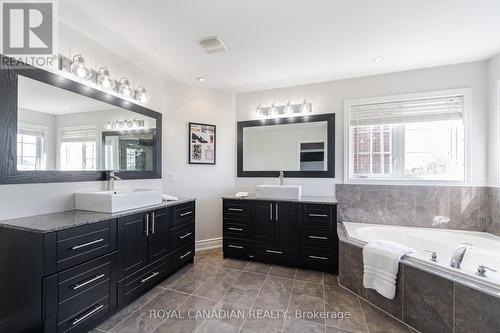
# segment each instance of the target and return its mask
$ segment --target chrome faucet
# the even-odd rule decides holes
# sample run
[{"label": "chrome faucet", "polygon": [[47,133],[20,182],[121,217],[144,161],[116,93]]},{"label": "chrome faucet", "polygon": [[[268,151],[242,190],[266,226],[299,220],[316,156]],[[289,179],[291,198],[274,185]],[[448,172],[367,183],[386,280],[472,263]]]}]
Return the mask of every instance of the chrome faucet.
[{"label": "chrome faucet", "polygon": [[279,173],[279,179],[280,185],[284,185],[284,173],[285,172],[281,171]]},{"label": "chrome faucet", "polygon": [[450,266],[457,269],[461,269],[462,265],[462,263],[468,250],[472,248],[472,245],[467,243],[463,243],[457,248],[453,251],[452,256],[450,263]]},{"label": "chrome faucet", "polygon": [[113,170],[109,172],[109,178],[108,187],[108,191],[114,191],[115,189],[115,181],[119,181],[122,180],[122,179],[114,174],[119,173],[119,171],[118,171]]}]

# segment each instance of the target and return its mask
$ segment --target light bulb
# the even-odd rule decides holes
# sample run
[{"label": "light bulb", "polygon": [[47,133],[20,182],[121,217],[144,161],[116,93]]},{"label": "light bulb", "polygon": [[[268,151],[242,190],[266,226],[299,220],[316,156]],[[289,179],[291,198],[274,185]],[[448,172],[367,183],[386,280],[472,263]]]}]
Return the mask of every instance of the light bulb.
[{"label": "light bulb", "polygon": [[109,120],[106,124],[105,128],[109,130],[110,129],[112,129],[112,126],[110,121]]},{"label": "light bulb", "polygon": [[294,111],[293,105],[292,107],[289,101],[286,106],[284,108],[283,113],[286,114],[292,114]]},{"label": "light bulb", "polygon": [[311,104],[306,102],[306,100],[304,100],[304,102],[302,104],[300,109],[301,113],[308,113],[312,112]]},{"label": "light bulb", "polygon": [[268,113],[272,116],[277,114],[278,112],[278,111],[274,103],[273,103],[269,109]]},{"label": "light bulb", "polygon": [[88,80],[92,75],[92,70],[88,67],[85,65],[85,61],[82,55],[75,55],[73,58],[72,64],[70,66],[70,72],[80,78]]},{"label": "light bulb", "polygon": [[259,117],[263,115],[262,112],[260,105],[258,105],[256,109],[256,116]]},{"label": "light bulb", "polygon": [[125,78],[121,78],[119,82],[119,85],[118,90],[121,95],[125,97],[130,97],[130,98],[134,97],[134,91],[130,86],[129,80]]},{"label": "light bulb", "polygon": [[98,85],[99,85],[105,89],[112,90],[115,88],[115,80],[113,80],[110,76],[109,70],[105,67],[101,67],[99,70],[99,74],[97,80]]},{"label": "light bulb", "polygon": [[148,99],[147,91],[146,90],[144,86],[141,86],[137,87],[135,96],[138,101],[142,103],[146,103]]}]

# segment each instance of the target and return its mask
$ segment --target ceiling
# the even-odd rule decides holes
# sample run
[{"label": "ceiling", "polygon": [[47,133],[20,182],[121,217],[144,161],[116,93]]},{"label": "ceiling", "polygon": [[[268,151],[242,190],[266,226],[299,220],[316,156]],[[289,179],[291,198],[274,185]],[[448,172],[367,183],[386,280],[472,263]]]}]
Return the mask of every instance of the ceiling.
[{"label": "ceiling", "polygon": [[[128,0],[65,0],[59,2],[59,18],[70,26],[145,69],[170,79],[190,84],[234,92],[250,91],[444,65],[488,59],[500,51],[500,0],[420,0],[416,1],[384,0],[153,0],[146,1]],[[228,48],[228,53],[207,55],[195,41],[211,35],[220,36]],[[206,77],[205,83],[197,82],[195,77]],[[385,58],[380,62],[371,61],[378,56]]]}]

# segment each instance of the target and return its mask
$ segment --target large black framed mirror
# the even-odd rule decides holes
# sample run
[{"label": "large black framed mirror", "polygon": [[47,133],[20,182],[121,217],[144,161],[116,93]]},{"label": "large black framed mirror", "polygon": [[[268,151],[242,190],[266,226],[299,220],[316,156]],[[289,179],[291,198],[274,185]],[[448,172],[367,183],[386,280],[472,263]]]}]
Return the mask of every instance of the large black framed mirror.
[{"label": "large black framed mirror", "polygon": [[300,178],[335,178],[335,114],[325,114],[285,117],[237,122],[237,177],[278,177],[283,170],[285,177]]},{"label": "large black framed mirror", "polygon": [[110,169],[120,171],[120,179],[148,179],[161,178],[161,162],[162,114],[126,100],[45,70],[28,66],[7,67],[3,65],[0,71],[0,184],[67,182],[107,180]]}]

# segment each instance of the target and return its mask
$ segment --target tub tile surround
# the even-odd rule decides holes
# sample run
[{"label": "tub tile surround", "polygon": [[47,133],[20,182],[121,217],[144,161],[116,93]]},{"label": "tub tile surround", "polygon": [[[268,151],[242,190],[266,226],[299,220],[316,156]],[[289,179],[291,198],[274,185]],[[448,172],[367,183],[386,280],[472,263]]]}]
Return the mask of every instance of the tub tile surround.
[{"label": "tub tile surround", "polygon": [[487,220],[486,231],[490,233],[495,235],[500,236],[500,187],[493,187],[488,189],[489,199],[487,203]]},{"label": "tub tile surround", "polygon": [[401,263],[399,269],[396,296],[393,300],[386,299],[373,290],[364,288],[362,280],[363,271],[362,248],[358,245],[349,242],[344,233],[339,231],[340,242],[339,279],[340,285],[356,294],[366,302],[362,303],[374,306],[384,311],[391,316],[421,332],[464,333],[480,332],[484,333],[497,332],[500,325],[500,298],[491,295],[474,289],[459,281],[455,281],[419,269],[405,263]]},{"label": "tub tile surround", "polygon": [[486,232],[488,229],[495,230],[492,226],[488,228],[488,217],[491,210],[491,202],[496,203],[499,217],[498,224],[494,226],[500,235],[500,190],[496,191],[496,199],[491,199],[491,189],[484,187],[443,186],[384,185],[364,185],[336,184],[336,197],[339,203],[338,208],[338,217],[340,221],[419,227],[451,229]]}]

